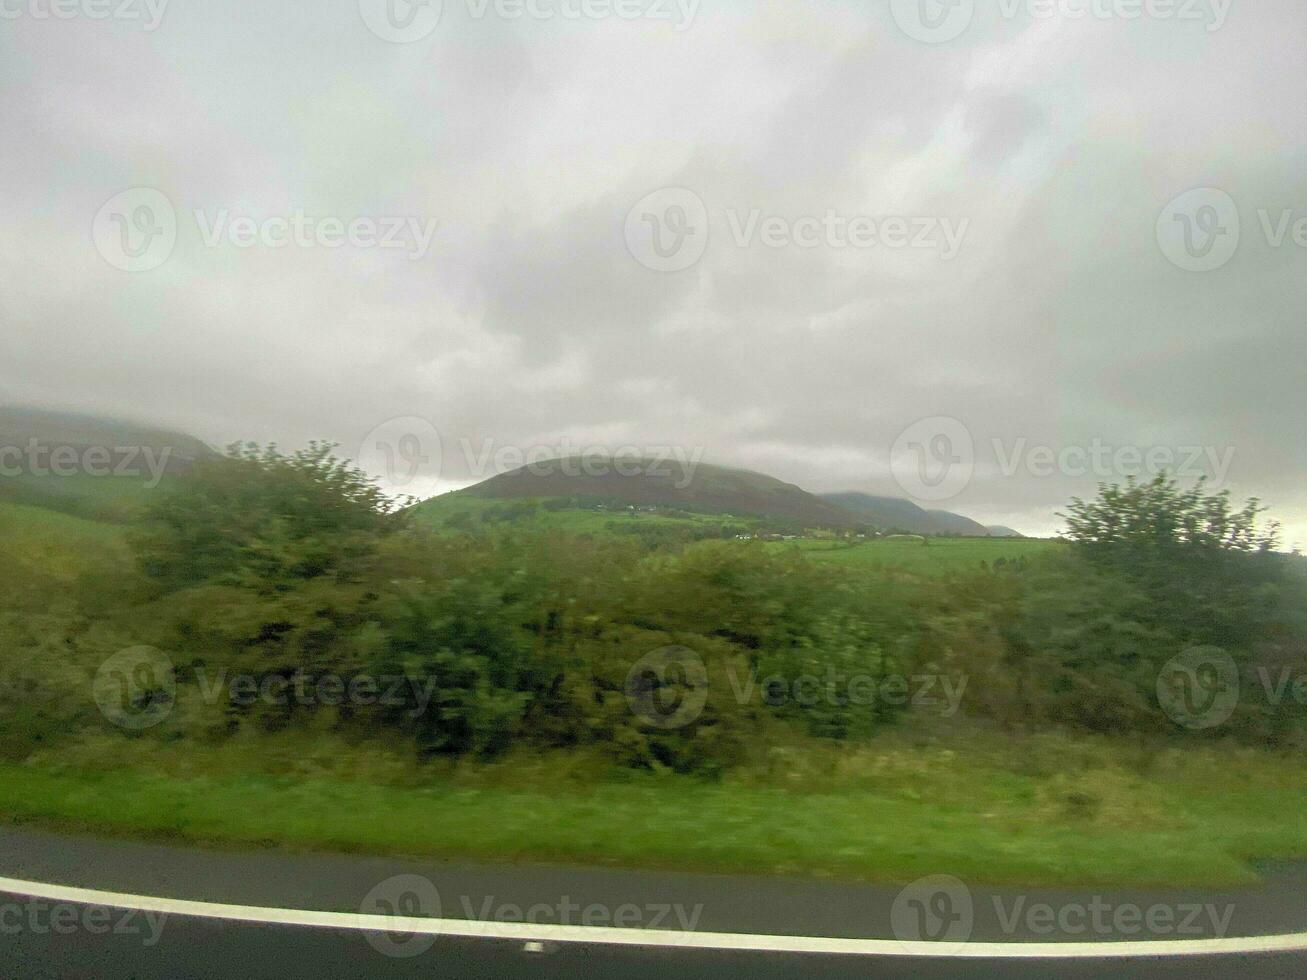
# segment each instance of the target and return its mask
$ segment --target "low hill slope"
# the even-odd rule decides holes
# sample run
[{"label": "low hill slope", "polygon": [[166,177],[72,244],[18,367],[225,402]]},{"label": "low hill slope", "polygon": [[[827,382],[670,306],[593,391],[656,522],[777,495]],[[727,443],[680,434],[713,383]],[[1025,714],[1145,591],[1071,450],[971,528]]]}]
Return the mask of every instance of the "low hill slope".
[{"label": "low hill slope", "polygon": [[1021,533],[1009,527],[1002,525],[989,525],[986,529],[991,537],[1020,538],[1025,536]]},{"label": "low hill slope", "polygon": [[183,433],[95,416],[13,406],[0,406],[0,500],[33,505],[86,517],[116,519],[134,509],[149,491],[169,478],[189,469],[198,458],[214,454],[201,440]]},{"label": "low hill slope", "polygon": [[886,531],[900,531],[919,534],[947,534],[974,537],[985,537],[990,534],[985,527],[970,519],[945,510],[926,510],[908,500],[856,492],[822,494],[820,499],[849,511],[859,519]]},{"label": "low hill slope", "polygon": [[796,486],[763,474],[705,464],[682,464],[672,460],[613,460],[603,457],[570,457],[529,465],[494,477],[456,494],[485,499],[568,499],[608,502],[624,506],[669,508],[697,513],[763,517],[810,527],[852,527],[861,523],[856,516]]},{"label": "low hill slope", "polygon": [[930,519],[939,529],[938,533],[952,534],[971,537],[985,537],[989,535],[987,528],[972,519],[945,510],[931,509],[926,512]]}]

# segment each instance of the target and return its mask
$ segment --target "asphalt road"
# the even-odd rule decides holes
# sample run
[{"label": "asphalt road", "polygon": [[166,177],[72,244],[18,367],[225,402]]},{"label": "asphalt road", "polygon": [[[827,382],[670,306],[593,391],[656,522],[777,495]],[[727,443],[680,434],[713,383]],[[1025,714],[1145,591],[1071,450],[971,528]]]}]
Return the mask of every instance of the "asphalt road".
[{"label": "asphalt road", "polygon": [[[953,977],[1307,977],[1307,934],[1292,940],[1244,940],[1307,932],[1307,873],[1301,867],[1273,867],[1259,887],[1218,891],[989,889],[940,878],[899,887],[741,876],[705,876],[537,866],[493,866],[373,857],[212,850],[70,836],[10,828],[0,834],[0,973],[4,977],[497,977],[768,976]],[[378,930],[360,915],[411,916],[412,932]],[[1246,946],[1290,946],[1290,951],[1248,952]],[[770,943],[776,948],[700,948],[734,944],[746,947]]]}]

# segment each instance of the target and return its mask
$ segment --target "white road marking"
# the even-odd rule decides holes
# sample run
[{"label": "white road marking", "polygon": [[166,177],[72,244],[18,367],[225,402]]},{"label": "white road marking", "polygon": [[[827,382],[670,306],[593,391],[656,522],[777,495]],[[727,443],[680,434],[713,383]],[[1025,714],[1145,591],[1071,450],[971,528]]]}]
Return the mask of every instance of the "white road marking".
[{"label": "white road marking", "polygon": [[1186,940],[1086,942],[973,942],[957,943],[746,934],[445,919],[261,907],[136,895],[0,877],[0,893],[85,905],[243,922],[380,932],[429,934],[468,938],[508,939],[529,943],[546,941],[671,948],[849,955],[981,959],[1061,959],[1200,956],[1307,951],[1307,933]]}]

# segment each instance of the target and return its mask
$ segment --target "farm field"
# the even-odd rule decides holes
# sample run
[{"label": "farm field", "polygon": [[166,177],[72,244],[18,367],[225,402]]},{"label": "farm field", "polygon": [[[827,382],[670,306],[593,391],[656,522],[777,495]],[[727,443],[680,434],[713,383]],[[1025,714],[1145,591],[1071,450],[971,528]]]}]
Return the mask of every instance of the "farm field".
[{"label": "farm field", "polygon": [[837,540],[807,539],[790,542],[767,542],[768,547],[778,550],[796,547],[808,557],[818,562],[855,567],[895,566],[914,571],[944,570],[979,567],[983,563],[991,564],[1002,559],[1009,561],[1053,553],[1062,547],[1062,542],[1054,539],[1022,538],[940,538],[920,539],[909,538],[873,540],[852,544]]}]

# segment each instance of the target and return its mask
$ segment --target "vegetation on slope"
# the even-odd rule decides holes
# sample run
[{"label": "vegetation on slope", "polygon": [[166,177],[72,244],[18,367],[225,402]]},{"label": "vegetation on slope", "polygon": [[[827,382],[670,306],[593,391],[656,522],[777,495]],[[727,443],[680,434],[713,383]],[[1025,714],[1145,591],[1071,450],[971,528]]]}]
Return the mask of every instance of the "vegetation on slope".
[{"label": "vegetation on slope", "polygon": [[[245,840],[254,830],[235,813],[285,812],[262,823],[269,836],[315,845],[412,849],[424,819],[428,851],[596,859],[618,831],[635,834],[608,861],[738,868],[772,850],[772,866],[865,876],[908,874],[926,853],[949,854],[985,877],[1080,878],[1096,864],[1122,880],[1236,878],[1246,856],[1299,853],[1303,828],[1271,816],[1307,796],[1307,785],[1279,778],[1281,754],[1302,744],[1303,705],[1247,696],[1214,728],[1185,730],[1167,712],[1158,678],[1185,649],[1220,647],[1255,692],[1257,670],[1302,656],[1303,569],[1257,527],[1258,512],[1161,480],[1070,505],[1068,543],[992,539],[739,541],[709,517],[588,513],[591,525],[550,526],[544,504],[459,527],[395,507],[323,445],[290,455],[246,445],[178,476],[129,524],[119,527],[19,505],[0,505],[0,525],[14,554],[0,581],[0,751],[10,766],[0,807],[13,816]],[[548,804],[560,794],[593,802],[545,841],[478,830],[482,812]],[[365,832],[357,821],[305,816],[333,800],[367,813],[370,798],[409,814],[389,833]],[[631,820],[630,806],[673,824],[716,813],[721,826],[699,826],[703,847],[680,849],[650,823]],[[705,540],[654,540],[610,530],[617,521],[718,526]],[[761,811],[782,811],[775,794],[785,794],[799,816],[741,831]],[[1161,857],[1203,841],[1191,867]],[[1239,759],[1242,775],[1222,781],[1221,759]],[[857,816],[884,810],[887,831]],[[519,507],[521,501],[479,501],[473,508]]]}]

